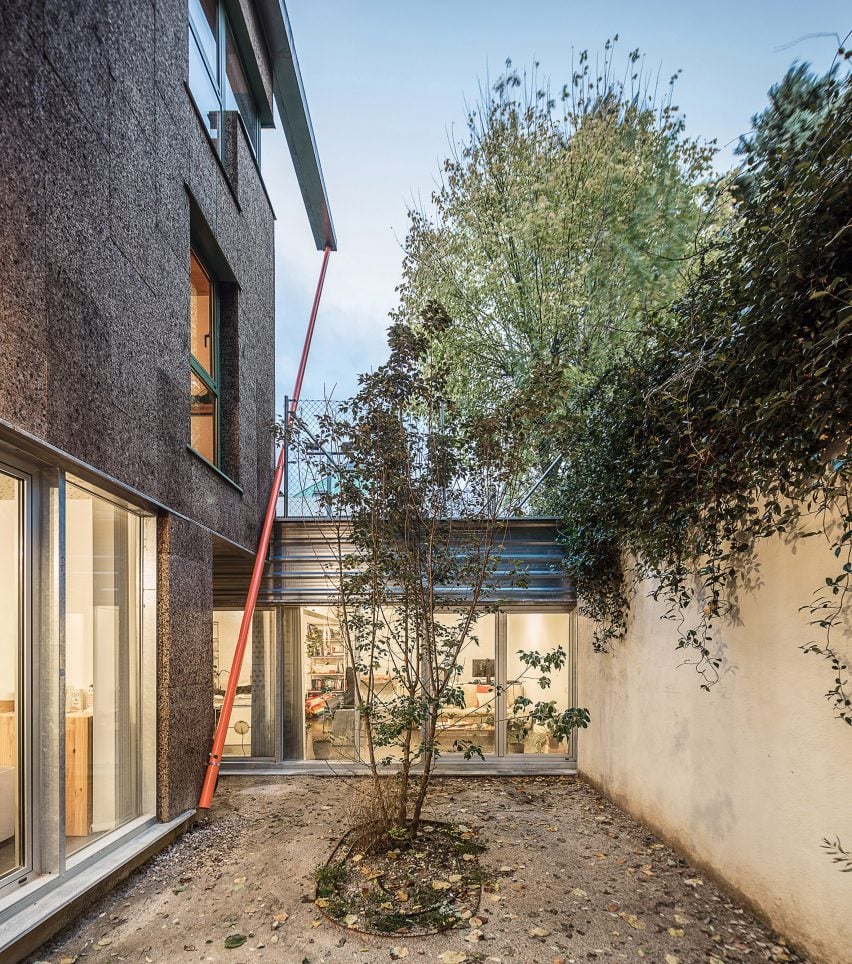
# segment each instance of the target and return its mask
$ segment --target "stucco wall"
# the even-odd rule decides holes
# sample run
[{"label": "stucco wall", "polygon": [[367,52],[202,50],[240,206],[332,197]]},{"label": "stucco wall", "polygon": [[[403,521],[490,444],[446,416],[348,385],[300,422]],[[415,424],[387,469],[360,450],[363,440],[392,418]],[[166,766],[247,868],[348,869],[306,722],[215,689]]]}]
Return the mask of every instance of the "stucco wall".
[{"label": "stucco wall", "polygon": [[[706,694],[693,668],[681,665],[684,652],[674,650],[674,626],[659,619],[662,608],[641,591],[634,600],[628,634],[611,655],[594,654],[589,643],[591,625],[580,617],[579,702],[590,709],[592,722],[579,741],[579,770],[619,803],[752,903],[779,931],[811,952],[815,959],[836,963],[852,961],[852,874],[839,873],[820,846],[822,838],[838,835],[847,846],[852,844],[852,729],[837,719],[823,695],[833,680],[828,664],[797,649],[812,636],[799,609],[834,567],[825,543],[816,537],[785,546],[778,538],[764,545],[759,555],[761,584],[755,592],[740,595],[740,622],[719,628],[718,638],[724,657],[721,681]],[[849,650],[849,634],[839,638]]]}]

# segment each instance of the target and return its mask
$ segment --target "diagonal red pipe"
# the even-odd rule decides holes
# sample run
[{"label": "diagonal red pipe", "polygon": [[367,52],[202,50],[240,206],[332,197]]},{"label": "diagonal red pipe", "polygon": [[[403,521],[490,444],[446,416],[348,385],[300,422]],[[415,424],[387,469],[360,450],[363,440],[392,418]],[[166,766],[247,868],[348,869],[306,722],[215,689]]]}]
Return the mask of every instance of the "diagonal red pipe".
[{"label": "diagonal red pipe", "polygon": [[[265,513],[245,606],[224,698],[206,770],[198,806],[198,810],[209,810],[216,787],[222,755],[251,624],[260,588],[275,515],[276,507],[285,469],[286,446],[282,446],[276,464],[275,472]],[[298,405],[325,278],[331,248],[327,245],[324,250],[322,263],[297,375],[295,388],[289,409],[285,416],[287,423],[294,416]]]}]

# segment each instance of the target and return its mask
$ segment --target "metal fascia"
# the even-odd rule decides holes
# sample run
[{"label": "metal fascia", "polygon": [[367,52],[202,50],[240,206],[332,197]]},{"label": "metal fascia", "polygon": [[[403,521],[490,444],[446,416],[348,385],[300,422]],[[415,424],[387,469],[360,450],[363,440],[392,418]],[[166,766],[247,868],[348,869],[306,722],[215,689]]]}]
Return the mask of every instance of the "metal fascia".
[{"label": "metal fascia", "polygon": [[279,115],[288,145],[317,249],[337,250],[337,243],[325,184],[295,49],[291,27],[283,0],[256,0],[257,9],[262,19],[273,67],[273,88]]}]

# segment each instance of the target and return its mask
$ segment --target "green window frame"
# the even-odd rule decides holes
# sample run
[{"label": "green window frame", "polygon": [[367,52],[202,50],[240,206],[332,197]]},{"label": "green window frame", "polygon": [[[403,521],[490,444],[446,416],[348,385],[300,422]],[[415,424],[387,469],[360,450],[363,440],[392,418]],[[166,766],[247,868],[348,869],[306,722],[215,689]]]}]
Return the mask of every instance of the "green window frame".
[{"label": "green window frame", "polygon": [[[218,287],[212,274],[196,250],[191,247],[190,252],[190,448],[198,455],[215,466],[220,468],[221,458],[221,420],[219,334],[220,320]],[[203,309],[204,296],[197,293],[197,282],[202,279],[206,284],[207,296],[206,317],[207,331],[205,335],[203,327],[198,328],[198,315]],[[193,341],[199,342],[197,336],[199,332],[203,335],[199,346],[205,350],[206,357],[199,358],[193,348]]]},{"label": "green window frame", "polygon": [[256,161],[260,164],[260,120],[258,107],[247,81],[247,74],[223,0],[188,0],[190,61],[189,88],[197,107],[205,119],[208,132],[224,162],[229,162],[231,147],[228,142],[225,115],[229,113],[236,114],[249,142]]}]

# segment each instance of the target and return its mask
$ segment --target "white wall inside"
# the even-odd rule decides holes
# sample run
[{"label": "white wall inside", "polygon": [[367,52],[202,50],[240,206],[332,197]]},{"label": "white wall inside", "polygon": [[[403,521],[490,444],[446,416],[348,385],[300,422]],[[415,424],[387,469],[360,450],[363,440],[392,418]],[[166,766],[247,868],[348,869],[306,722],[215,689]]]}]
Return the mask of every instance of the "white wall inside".
[{"label": "white wall inside", "polygon": [[[833,678],[827,663],[798,649],[814,635],[799,607],[837,566],[823,540],[815,538],[787,544],[776,538],[761,547],[759,589],[741,596],[739,623],[720,627],[717,637],[724,660],[720,682],[708,693],[699,689],[700,680],[676,648],[673,623],[661,620],[662,606],[647,597],[650,585],[642,586],[633,603],[627,638],[615,644],[612,655],[595,654],[590,645],[591,624],[580,618],[579,655],[579,705],[589,708],[593,722],[579,737],[579,769],[611,797],[753,903],[780,932],[807,948],[816,960],[847,962],[852,944],[852,875],[838,872],[820,845],[824,836],[852,843],[852,734],[823,697]],[[833,640],[849,656],[849,628]]]}]

